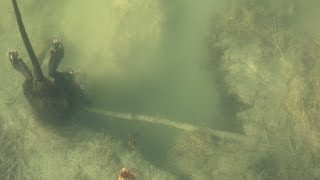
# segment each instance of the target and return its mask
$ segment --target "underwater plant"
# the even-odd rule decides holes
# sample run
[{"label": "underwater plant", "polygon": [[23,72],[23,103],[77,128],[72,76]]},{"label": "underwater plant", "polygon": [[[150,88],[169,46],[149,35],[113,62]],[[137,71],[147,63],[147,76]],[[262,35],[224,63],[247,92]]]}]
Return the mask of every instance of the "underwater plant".
[{"label": "underwater plant", "polygon": [[302,13],[297,1],[268,1],[254,0],[250,1],[244,0],[237,1],[230,0],[230,5],[222,12],[217,14],[212,21],[212,29],[209,39],[209,51],[212,56],[211,62],[221,75],[223,84],[228,95],[233,97],[236,104],[242,104],[243,108],[234,114],[241,123],[244,135],[251,140],[245,144],[216,138],[208,133],[200,131],[183,135],[177,142],[172,158],[177,158],[172,165],[192,178],[201,179],[313,179],[319,179],[319,151],[319,102],[319,50],[318,35],[302,32],[297,27],[294,20]]},{"label": "underwater plant", "polygon": [[3,116],[0,116],[1,123],[0,124],[0,179],[21,179],[25,176],[27,175],[26,169],[27,161],[25,155],[25,153],[22,135],[23,133],[19,135],[15,134],[12,129],[9,128],[4,125],[3,120]]}]

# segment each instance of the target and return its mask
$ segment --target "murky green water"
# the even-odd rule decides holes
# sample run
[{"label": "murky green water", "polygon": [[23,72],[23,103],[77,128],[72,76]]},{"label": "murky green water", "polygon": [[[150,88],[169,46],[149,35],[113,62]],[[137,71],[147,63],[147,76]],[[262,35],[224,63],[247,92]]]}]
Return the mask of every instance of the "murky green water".
[{"label": "murky green water", "polygon": [[[319,48],[318,32],[320,28],[320,23],[315,23],[314,19],[320,15],[317,10],[319,3],[309,0],[304,3],[290,0],[264,2],[257,0],[222,1],[218,0],[166,0],[162,1],[140,0],[101,0],[88,2],[75,0],[49,2],[36,0],[26,2],[18,0],[26,27],[36,52],[47,52],[46,46],[55,37],[59,37],[64,44],[65,56],[60,68],[71,66],[84,79],[86,92],[92,101],[91,108],[128,114],[127,118],[113,118],[102,113],[82,112],[76,115],[74,128],[52,128],[48,131],[31,118],[31,111],[25,103],[20,91],[23,79],[12,67],[5,55],[8,48],[16,48],[25,61],[30,65],[17,29],[10,1],[0,1],[0,80],[4,85],[0,87],[2,97],[0,105],[4,110],[0,114],[1,125],[0,130],[6,133],[10,129],[24,129],[23,140],[10,131],[8,137],[15,137],[13,143],[24,142],[21,146],[27,158],[29,152],[38,152],[39,156],[30,155],[30,164],[23,165],[31,178],[42,177],[51,170],[51,174],[59,175],[59,157],[65,156],[64,170],[69,170],[60,177],[84,178],[101,177],[94,167],[102,168],[99,159],[107,158],[103,165],[109,168],[108,177],[116,178],[122,166],[130,166],[142,174],[152,175],[145,169],[152,167],[163,170],[153,174],[159,179],[161,173],[171,174],[177,179],[203,179],[220,178],[233,179],[237,177],[244,179],[291,179],[302,177],[309,179],[320,176],[317,170],[318,151],[320,146],[317,140],[319,132],[317,120],[318,115],[317,80]],[[158,119],[149,123],[138,118],[141,114],[150,117],[164,117],[176,123],[184,123],[199,127],[200,131],[188,132],[167,124]],[[103,134],[110,139],[107,153],[98,146],[85,146],[96,141],[103,142],[97,134]],[[46,69],[49,53],[43,58],[43,69]],[[30,173],[36,171],[37,167],[42,167],[42,174]],[[44,166],[36,163],[50,161],[51,165]],[[90,158],[97,163],[89,167]],[[75,161],[87,156],[91,157],[82,161]],[[23,173],[11,177],[22,177]],[[129,140],[134,147],[128,147]],[[295,169],[309,169],[300,172]],[[22,172],[21,168],[13,172]],[[141,179],[150,179],[144,175]],[[142,157],[135,157],[140,152]]]}]

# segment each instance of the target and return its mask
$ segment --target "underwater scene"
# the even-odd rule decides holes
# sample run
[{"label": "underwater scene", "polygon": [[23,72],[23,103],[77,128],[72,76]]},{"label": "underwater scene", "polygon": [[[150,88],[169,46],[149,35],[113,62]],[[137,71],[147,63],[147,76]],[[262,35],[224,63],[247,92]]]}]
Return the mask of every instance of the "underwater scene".
[{"label": "underwater scene", "polygon": [[320,2],[315,0],[104,0],[87,1],[71,0],[47,1],[43,0],[1,0],[0,6],[0,180],[315,180],[320,179],[320,23]]}]

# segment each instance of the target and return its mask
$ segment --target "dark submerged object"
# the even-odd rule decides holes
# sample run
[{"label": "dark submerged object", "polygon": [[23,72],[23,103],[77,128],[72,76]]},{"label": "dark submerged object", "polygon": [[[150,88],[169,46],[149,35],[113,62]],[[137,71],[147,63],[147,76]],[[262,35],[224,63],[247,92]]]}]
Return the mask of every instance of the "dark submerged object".
[{"label": "dark submerged object", "polygon": [[20,33],[27,51],[32,63],[33,69],[33,73],[19,56],[17,51],[10,49],[8,53],[12,66],[26,78],[23,87],[23,91],[24,95],[34,110],[37,116],[41,118],[56,124],[65,123],[68,117],[78,110],[85,101],[84,100],[83,92],[79,85],[74,79],[74,75],[72,71],[61,72],[57,71],[57,68],[64,56],[64,50],[61,42],[57,39],[53,39],[53,49],[50,51],[51,55],[49,62],[49,76],[54,80],[44,77],[41,67],[30,42],[24,26],[16,0],[12,0],[12,2],[16,18]]}]

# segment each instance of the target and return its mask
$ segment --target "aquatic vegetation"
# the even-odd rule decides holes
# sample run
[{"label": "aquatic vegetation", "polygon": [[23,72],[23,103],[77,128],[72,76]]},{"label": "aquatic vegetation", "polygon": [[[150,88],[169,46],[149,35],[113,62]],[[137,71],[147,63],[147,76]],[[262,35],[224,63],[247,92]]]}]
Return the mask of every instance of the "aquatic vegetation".
[{"label": "aquatic vegetation", "polygon": [[[161,170],[147,162],[139,152],[135,151],[130,151],[117,140],[106,135],[101,131],[93,132],[80,125],[73,124],[67,127],[44,126],[32,116],[32,111],[25,100],[21,91],[21,84],[22,80],[19,76],[12,74],[12,67],[3,50],[15,46],[18,50],[23,49],[19,36],[18,31],[13,31],[13,29],[17,30],[12,11],[11,10],[8,17],[0,22],[1,26],[5,25],[3,29],[4,33],[0,35],[0,39],[5,40],[7,43],[0,44],[1,58],[8,60],[2,62],[1,66],[5,71],[0,78],[5,85],[0,87],[0,105],[1,109],[0,120],[8,128],[0,129],[1,138],[0,145],[0,178],[5,179],[102,179],[108,178],[115,179],[119,176],[119,170],[124,167],[138,173],[140,178],[149,177],[152,171],[152,178],[165,179],[175,179],[171,174]],[[25,7],[21,1],[22,13],[29,12],[26,16],[27,27],[29,34],[35,45],[35,49],[45,49],[40,56],[45,59],[49,49],[42,46],[44,43],[38,37],[34,38],[37,33],[40,26],[30,23],[29,19],[31,11],[39,8],[37,1],[26,2],[31,6]],[[151,1],[145,1],[148,4],[139,4],[143,1],[130,2],[130,6],[121,6],[121,12],[147,5],[147,9],[156,8],[149,5]],[[83,61],[76,61],[84,66],[89,60],[91,64],[93,58],[83,59]],[[3,3],[2,12],[7,13],[6,8],[10,1]],[[65,7],[74,9],[74,5],[68,4],[72,1],[67,1]],[[72,45],[72,40],[65,38],[68,46]],[[57,33],[55,28],[48,28],[48,32],[53,32]],[[67,26],[62,26],[63,31],[68,34]],[[116,22],[118,19],[112,16],[112,21]],[[21,56],[26,56],[25,52],[21,51]],[[150,36],[154,35],[153,30],[150,30]],[[65,17],[62,24],[69,20]],[[142,32],[137,39],[141,39],[143,34]],[[141,170],[149,168],[149,171],[141,171]],[[115,14],[120,11],[113,9]],[[77,121],[75,116],[72,122]],[[104,15],[109,14],[104,10]],[[75,60],[77,56],[70,58]],[[59,25],[54,23],[49,26],[55,25]],[[97,61],[92,64],[99,64]],[[104,73],[107,70],[102,68]],[[125,14],[120,16],[125,18]],[[103,39],[103,44],[107,41]],[[27,163],[23,160],[28,159]],[[102,49],[106,46],[101,46]]]},{"label": "aquatic vegetation", "polygon": [[3,117],[0,116],[0,121],[1,119],[0,126],[0,179],[22,179],[26,174],[27,176],[26,169],[26,160],[24,146],[23,138],[19,135],[16,133],[11,129],[5,126],[3,122]]},{"label": "aquatic vegetation", "polygon": [[[7,126],[0,126],[0,167],[0,178],[17,179],[22,176],[26,179],[103,179],[117,179],[121,169],[125,168],[121,177],[125,177],[128,170],[142,179],[184,179],[320,179],[319,166],[319,114],[320,92],[319,73],[320,41],[319,37],[296,30],[292,24],[299,8],[294,1],[232,0],[228,7],[212,19],[212,27],[209,39],[209,48],[215,70],[218,70],[227,94],[235,99],[237,105],[244,105],[234,115],[240,123],[243,130],[242,134],[215,130],[172,121],[168,119],[155,116],[142,115],[128,112],[114,112],[87,107],[85,112],[101,115],[108,121],[116,120],[122,123],[141,123],[145,127],[163,125],[170,129],[183,130],[181,135],[167,154],[169,168],[161,170],[147,161],[133,142],[129,142],[130,148],[102,131],[94,132],[85,125],[77,124],[76,116],[71,127],[45,127],[35,121],[30,110],[17,90],[22,80],[10,71],[6,72],[6,78],[0,77],[2,83],[8,85],[0,89],[1,96],[0,107],[1,111],[0,122]],[[125,76],[131,76],[133,71],[143,71],[137,79],[153,71],[145,65],[148,59],[139,60],[140,55],[132,58],[132,52],[140,50],[139,42],[149,47],[142,52],[153,50],[161,39],[164,17],[158,1],[137,1],[113,0],[106,2],[109,6],[105,7],[98,3],[92,5],[94,10],[87,10],[87,3],[79,4],[78,11],[74,11],[74,1],[68,0],[62,12],[63,20],[51,24],[60,23],[60,28],[56,33],[63,32],[63,38],[70,53],[68,58],[76,59],[70,63],[92,70],[89,79],[99,86],[108,78],[119,81]],[[0,50],[9,47],[23,48],[19,42],[11,41],[19,39],[11,31],[17,27],[8,21],[6,25],[0,23],[1,30],[9,36],[0,35],[0,39],[9,43],[0,45]],[[44,4],[39,4],[35,1],[28,1],[31,9]],[[30,26],[30,31],[33,36],[38,33],[37,27]],[[104,28],[91,20],[95,18],[102,18],[97,20],[102,23]],[[43,42],[35,40],[35,47],[42,47]],[[5,62],[2,68],[10,69],[9,62]],[[130,28],[140,25],[140,19],[145,23],[134,30]],[[129,58],[133,60],[126,66],[124,62]],[[47,21],[61,20],[56,16]],[[127,135],[120,127],[116,130]],[[94,120],[84,116],[92,124]],[[15,134],[23,134],[23,139]],[[84,40],[83,36],[91,37]]]},{"label": "aquatic vegetation", "polygon": [[319,62],[319,51],[318,36],[302,32],[293,25],[294,19],[297,15],[299,8],[293,1],[283,1],[279,2],[255,0],[251,1],[242,0],[238,1],[229,1],[233,3],[212,20],[212,32],[209,38],[209,49],[212,55],[212,63],[221,74],[222,80],[229,96],[232,96],[245,107],[236,113],[237,120],[241,121],[244,134],[253,141],[248,144],[236,143],[218,139],[204,132],[200,132],[183,136],[174,149],[178,158],[176,167],[193,177],[225,179],[320,179],[318,170],[319,150],[319,111],[318,106],[319,102]]}]

